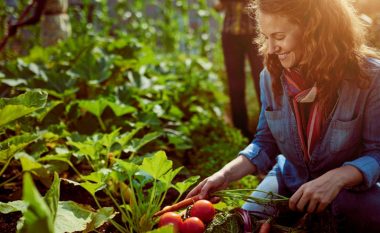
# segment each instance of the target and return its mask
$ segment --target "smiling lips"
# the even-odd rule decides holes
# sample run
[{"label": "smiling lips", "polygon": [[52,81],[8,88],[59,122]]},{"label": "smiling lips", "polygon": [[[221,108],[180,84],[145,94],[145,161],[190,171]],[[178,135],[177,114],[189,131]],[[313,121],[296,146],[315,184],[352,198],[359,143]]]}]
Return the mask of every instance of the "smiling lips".
[{"label": "smiling lips", "polygon": [[278,56],[279,60],[283,60],[287,58],[289,54],[290,53],[285,53],[281,54],[278,54]]}]

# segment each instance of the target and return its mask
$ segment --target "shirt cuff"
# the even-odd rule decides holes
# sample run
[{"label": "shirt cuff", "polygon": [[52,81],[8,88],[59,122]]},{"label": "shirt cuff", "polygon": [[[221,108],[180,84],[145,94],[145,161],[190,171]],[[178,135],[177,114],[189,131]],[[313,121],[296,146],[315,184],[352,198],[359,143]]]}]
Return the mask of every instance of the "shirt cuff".
[{"label": "shirt cuff", "polygon": [[357,186],[356,186],[351,189],[358,191],[362,191],[366,190],[370,188],[378,182],[380,175],[380,166],[377,160],[374,158],[370,156],[364,156],[349,162],[346,162],[342,165],[350,165],[357,168],[363,175],[364,179],[362,183]]},{"label": "shirt cuff", "polygon": [[257,167],[258,173],[264,173],[268,172],[271,168],[273,164],[266,152],[260,148],[260,147],[253,143],[249,144],[244,150],[240,151],[238,155],[241,155],[246,157],[253,164]]}]

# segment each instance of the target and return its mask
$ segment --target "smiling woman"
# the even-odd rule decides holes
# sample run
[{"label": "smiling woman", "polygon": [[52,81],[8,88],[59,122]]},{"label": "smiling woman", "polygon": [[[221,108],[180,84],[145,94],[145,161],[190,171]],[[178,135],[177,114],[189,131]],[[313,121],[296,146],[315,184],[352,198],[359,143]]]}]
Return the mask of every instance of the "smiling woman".
[{"label": "smiling woman", "polygon": [[[365,31],[349,0],[256,0],[252,9],[260,32],[256,41],[264,58],[265,69],[261,73],[260,83],[262,107],[257,132],[253,141],[236,158],[214,174],[204,180],[189,193],[188,197],[199,194],[203,196],[227,187],[230,182],[252,173],[268,173],[257,189],[290,197],[289,208],[296,212],[318,213],[328,210],[332,213],[339,232],[380,232],[380,185],[380,124],[377,119],[380,114],[380,56],[377,51],[367,46]],[[266,215],[276,215],[277,211],[256,204],[246,203],[242,208]],[[264,197],[258,192],[252,192],[254,197]]]},{"label": "smiling woman", "polygon": [[267,14],[263,12],[259,12],[258,16],[259,28],[266,41],[266,49],[268,54],[277,56],[278,59],[283,67],[288,69],[293,67],[297,65],[301,59],[302,53],[302,32],[300,26],[297,25],[290,22],[288,18],[280,15]]}]

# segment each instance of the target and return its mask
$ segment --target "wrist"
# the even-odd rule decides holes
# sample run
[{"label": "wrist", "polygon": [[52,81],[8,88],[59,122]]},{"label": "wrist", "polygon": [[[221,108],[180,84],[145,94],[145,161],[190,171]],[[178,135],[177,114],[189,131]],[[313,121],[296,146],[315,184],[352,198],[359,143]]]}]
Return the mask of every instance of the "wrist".
[{"label": "wrist", "polygon": [[217,173],[221,176],[223,177],[225,183],[228,184],[232,181],[230,179],[232,175],[232,173],[229,168],[224,167],[223,169],[222,169],[218,172]]},{"label": "wrist", "polygon": [[356,168],[352,166],[348,165],[332,170],[334,171],[333,178],[334,176],[338,186],[342,188],[352,187],[357,185],[361,183],[363,180],[363,176],[361,172]]}]

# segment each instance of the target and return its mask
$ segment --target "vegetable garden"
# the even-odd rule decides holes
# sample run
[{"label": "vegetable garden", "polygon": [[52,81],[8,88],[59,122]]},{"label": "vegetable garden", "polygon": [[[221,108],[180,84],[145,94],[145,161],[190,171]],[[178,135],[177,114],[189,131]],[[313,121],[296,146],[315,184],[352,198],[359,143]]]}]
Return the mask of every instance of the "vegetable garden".
[{"label": "vegetable garden", "polygon": [[[0,232],[47,232],[174,232],[172,226],[157,229],[159,218],[153,215],[166,206],[181,201],[191,186],[211,174],[234,157],[249,142],[225,120],[227,99],[224,88],[224,75],[218,27],[221,23],[221,17],[211,10],[207,0],[191,1],[183,0],[141,1],[119,0],[111,4],[107,0],[71,2],[67,10],[71,25],[71,36],[52,46],[42,47],[39,42],[40,28],[37,24],[21,29],[7,44],[0,55]],[[10,16],[19,17],[30,1],[22,0],[13,5],[6,1],[0,1],[0,34],[2,38],[6,33],[6,24]],[[232,192],[220,193],[225,201],[215,205],[217,212],[215,218],[227,219],[230,210],[241,205],[241,202],[227,202],[245,198]],[[257,183],[257,178],[250,176],[234,184],[232,188],[253,189]],[[378,34],[379,26],[374,23],[373,34],[375,39]],[[257,116],[258,106],[252,106],[251,115]],[[210,223],[207,232],[214,232]]]}]

